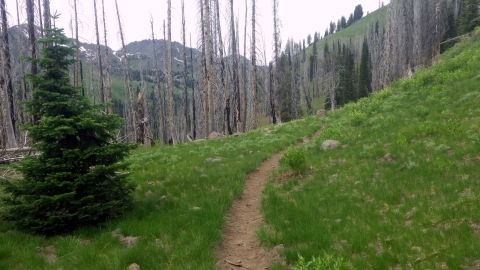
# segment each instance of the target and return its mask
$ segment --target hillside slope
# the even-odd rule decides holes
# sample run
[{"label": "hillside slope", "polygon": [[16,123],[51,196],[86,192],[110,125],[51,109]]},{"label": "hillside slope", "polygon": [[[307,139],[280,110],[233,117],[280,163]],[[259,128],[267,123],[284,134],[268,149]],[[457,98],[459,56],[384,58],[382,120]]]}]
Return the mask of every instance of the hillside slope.
[{"label": "hillside slope", "polygon": [[[480,175],[480,88],[480,29],[476,30],[472,38],[465,40],[444,54],[442,60],[429,69],[416,72],[412,79],[403,79],[396,82],[390,87],[356,103],[351,103],[332,113],[324,120],[326,127],[319,139],[307,146],[308,171],[303,172],[303,177],[297,177],[288,181],[281,174],[272,180],[264,192],[263,210],[268,224],[260,234],[263,240],[271,246],[284,245],[284,254],[289,263],[294,263],[299,253],[308,260],[314,256],[332,254],[350,261],[356,269],[479,269],[480,265]],[[323,152],[319,147],[325,139],[339,140],[344,147]]]}]

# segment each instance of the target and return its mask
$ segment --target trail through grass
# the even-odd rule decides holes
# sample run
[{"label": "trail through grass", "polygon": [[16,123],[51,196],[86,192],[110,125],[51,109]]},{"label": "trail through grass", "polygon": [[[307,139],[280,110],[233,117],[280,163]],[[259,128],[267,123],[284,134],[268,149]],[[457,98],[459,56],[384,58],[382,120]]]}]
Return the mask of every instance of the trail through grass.
[{"label": "trail through grass", "polygon": [[[273,179],[264,192],[263,209],[268,225],[259,232],[266,245],[275,246],[281,244],[285,247],[284,254],[288,263],[296,263],[299,253],[307,259],[324,254],[333,254],[351,261],[355,269],[480,269],[480,118],[480,29],[472,38],[457,45],[442,56],[442,60],[433,67],[416,73],[411,80],[401,80],[381,92],[331,113],[326,120],[327,125],[319,139],[307,145],[307,162],[311,169],[299,177],[286,182]],[[344,147],[327,151],[319,150],[324,139],[339,140]],[[393,155],[393,161],[384,156],[389,153]]]},{"label": "trail through grass", "polygon": [[[138,186],[135,194],[136,198],[134,208],[121,219],[109,221],[99,228],[83,228],[71,235],[48,238],[29,235],[16,231],[9,222],[0,221],[0,269],[126,269],[131,263],[137,263],[143,269],[215,269],[214,247],[221,241],[221,229],[223,225],[226,211],[230,208],[233,200],[242,194],[245,176],[259,165],[265,159],[301,139],[312,135],[320,128],[321,122],[317,117],[275,126],[271,126],[236,137],[190,143],[175,146],[137,149],[130,158],[130,170],[131,178]],[[46,261],[47,257],[54,258],[51,262]]]}]

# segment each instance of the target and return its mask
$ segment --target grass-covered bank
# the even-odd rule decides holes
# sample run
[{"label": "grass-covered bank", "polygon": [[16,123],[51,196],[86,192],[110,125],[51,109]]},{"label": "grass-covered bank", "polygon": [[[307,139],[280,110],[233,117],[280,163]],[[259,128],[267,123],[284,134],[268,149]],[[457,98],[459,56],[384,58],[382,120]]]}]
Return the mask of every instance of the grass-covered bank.
[{"label": "grass-covered bank", "polygon": [[25,234],[15,230],[9,222],[0,220],[0,269],[126,269],[131,263],[137,263],[143,269],[214,269],[216,262],[213,252],[215,246],[221,239],[221,230],[226,212],[234,199],[242,194],[245,175],[256,168],[261,161],[304,137],[313,135],[321,126],[321,121],[315,117],[277,126],[271,126],[236,137],[190,143],[175,146],[137,149],[130,158],[130,168],[131,178],[138,186],[136,191],[134,208],[121,219],[108,222],[99,228],[83,228],[70,235],[47,238]]},{"label": "grass-covered bank", "polygon": [[[327,125],[319,139],[307,145],[307,161],[309,169],[303,175],[286,182],[281,176],[273,179],[264,192],[263,209],[268,225],[260,231],[261,238],[269,245],[283,244],[287,263],[296,263],[298,253],[309,259],[313,256],[332,254],[351,261],[355,269],[478,269],[480,265],[480,121],[480,29],[470,39],[464,41],[445,53],[440,62],[430,69],[420,71],[410,80],[401,80],[381,92],[329,114],[325,120]],[[340,140],[343,147],[327,151],[319,150],[324,139]],[[394,160],[384,158],[389,153],[393,154]]]}]

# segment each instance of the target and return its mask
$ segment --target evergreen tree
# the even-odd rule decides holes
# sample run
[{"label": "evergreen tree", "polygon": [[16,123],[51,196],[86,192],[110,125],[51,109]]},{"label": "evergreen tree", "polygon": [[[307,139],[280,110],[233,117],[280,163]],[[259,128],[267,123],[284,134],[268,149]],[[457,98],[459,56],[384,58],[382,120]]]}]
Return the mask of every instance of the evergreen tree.
[{"label": "evergreen tree", "polygon": [[479,6],[478,0],[465,0],[464,3],[461,20],[461,26],[463,33],[467,33],[473,31],[476,27],[480,25],[479,12],[478,4]]},{"label": "evergreen tree", "polygon": [[358,94],[359,98],[367,97],[372,90],[371,85],[371,72],[370,55],[368,45],[366,38],[365,38],[363,43],[361,59],[359,72],[358,89]]},{"label": "evergreen tree", "polygon": [[361,5],[357,5],[355,8],[353,17],[354,21],[355,22],[361,19],[362,18],[364,13],[363,12],[363,7]]},{"label": "evergreen tree", "polygon": [[288,122],[293,120],[293,106],[292,102],[293,100],[291,84],[292,86],[292,77],[291,66],[292,64],[290,50],[288,43],[284,53],[282,55],[280,60],[280,64],[283,68],[282,91],[282,100],[280,113],[280,117],[282,122]]},{"label": "evergreen tree", "polygon": [[96,224],[110,218],[115,218],[122,214],[131,202],[134,185],[128,182],[125,174],[116,173],[125,168],[125,164],[120,164],[135,145],[115,143],[115,134],[122,125],[122,119],[116,115],[100,113],[107,105],[91,105],[90,101],[79,93],[79,89],[70,85],[68,67],[75,62],[73,58],[78,48],[71,46],[72,41],[63,34],[63,29],[45,29],[49,34],[38,42],[42,44],[50,44],[42,49],[42,58],[28,59],[31,63],[38,64],[43,72],[37,75],[29,74],[29,79],[33,85],[37,85],[33,95],[37,98],[25,102],[30,114],[38,116],[38,124],[28,124],[23,128],[29,132],[29,137],[33,140],[35,149],[41,153],[38,157],[27,157],[19,168],[25,178],[14,181],[1,181],[5,194],[2,199],[7,220],[13,220],[19,229],[39,234],[52,235],[71,231],[80,226]]}]

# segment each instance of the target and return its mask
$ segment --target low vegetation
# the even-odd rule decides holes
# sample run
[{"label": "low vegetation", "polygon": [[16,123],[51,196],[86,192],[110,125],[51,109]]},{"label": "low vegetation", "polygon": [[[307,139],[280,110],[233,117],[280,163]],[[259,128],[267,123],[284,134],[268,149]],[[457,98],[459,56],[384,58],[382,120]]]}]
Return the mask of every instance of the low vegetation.
[{"label": "low vegetation", "polygon": [[[0,220],[0,269],[125,269],[134,262],[144,269],[215,269],[214,247],[221,241],[221,230],[226,213],[235,198],[241,196],[246,175],[257,167],[259,163],[280,150],[316,132],[321,126],[321,121],[317,118],[310,117],[302,120],[275,126],[270,126],[235,137],[231,136],[223,139],[202,141],[166,147],[146,148],[135,150],[127,162],[131,164],[129,168],[130,179],[136,184],[133,209],[118,219],[109,221],[99,227],[84,227],[69,235],[48,238],[26,234],[15,230],[12,223]],[[6,176],[13,177],[12,170]],[[0,172],[0,176],[6,173]]]},{"label": "low vegetation", "polygon": [[[478,269],[480,265],[480,206],[478,202],[480,195],[480,92],[478,86],[480,82],[480,29],[469,39],[458,44],[443,55],[441,61],[429,69],[417,72],[412,78],[398,81],[388,88],[356,103],[351,103],[332,113],[324,120],[326,125],[320,137],[307,145],[307,172],[288,181],[274,177],[264,191],[263,210],[268,225],[258,233],[268,246],[284,245],[283,254],[289,264],[298,263],[298,254],[308,259],[329,254],[349,261],[357,269]],[[321,143],[327,139],[339,140],[343,147],[326,151],[319,150]]]}]

